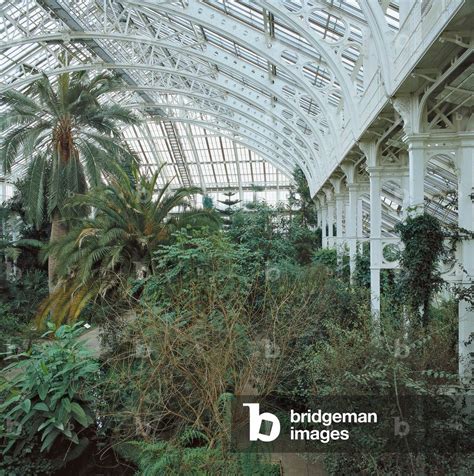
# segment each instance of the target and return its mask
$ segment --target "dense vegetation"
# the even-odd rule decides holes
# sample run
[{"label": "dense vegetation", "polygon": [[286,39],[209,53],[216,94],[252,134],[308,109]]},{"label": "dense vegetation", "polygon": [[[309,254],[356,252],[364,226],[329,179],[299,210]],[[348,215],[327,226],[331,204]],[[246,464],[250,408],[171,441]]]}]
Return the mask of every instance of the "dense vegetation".
[{"label": "dense vegetation", "polygon": [[[121,140],[115,122],[133,122],[138,119],[117,107],[104,107],[97,99],[115,84],[115,78],[90,79],[82,74],[72,78],[61,76],[56,92],[45,77],[29,93],[57,112],[38,124],[36,102],[27,95],[10,95],[4,99],[20,119],[2,123],[4,128],[26,124],[25,134],[8,132],[1,144],[1,156],[7,169],[23,153],[31,155],[39,141],[45,147],[30,157],[30,169],[14,198],[3,206],[4,222],[0,251],[2,257],[0,343],[3,354],[0,382],[0,444],[4,458],[0,462],[0,474],[111,474],[276,475],[280,471],[267,455],[235,453],[229,435],[233,397],[256,392],[283,408],[309,405],[314,397],[360,396],[383,397],[396,404],[398,397],[413,393],[434,396],[457,380],[457,306],[454,300],[440,300],[436,294],[442,284],[436,267],[444,236],[439,223],[429,216],[409,220],[398,227],[405,245],[400,273],[384,272],[380,335],[375,333],[369,309],[367,249],[358,257],[355,284],[349,284],[347,257],[339,258],[334,250],[321,249],[321,232],[316,227],[314,204],[301,171],[296,172],[289,207],[255,203],[235,209],[224,224],[209,199],[203,211],[190,209],[187,200],[197,189],[171,190],[169,183],[159,187],[159,172],[149,178],[142,175]],[[473,469],[462,455],[388,454],[378,442],[369,438],[361,441],[356,453],[325,455],[322,459],[328,474],[469,474]],[[81,182],[55,194],[56,178],[42,184],[32,204],[34,181],[49,167],[64,167],[63,173],[73,180],[71,163]],[[78,127],[87,121],[85,136],[79,135],[66,159],[55,121],[68,117]],[[81,337],[84,321],[101,331],[101,343],[91,347]],[[54,264],[54,286],[48,296],[48,277],[43,260],[49,258]],[[102,162],[102,172],[89,168],[91,159],[106,154],[118,160]],[[78,100],[94,105],[86,117],[76,117]],[[104,139],[89,128],[114,131]],[[175,207],[187,205],[188,211],[175,216]],[[63,234],[52,234],[50,225],[63,227]]]}]

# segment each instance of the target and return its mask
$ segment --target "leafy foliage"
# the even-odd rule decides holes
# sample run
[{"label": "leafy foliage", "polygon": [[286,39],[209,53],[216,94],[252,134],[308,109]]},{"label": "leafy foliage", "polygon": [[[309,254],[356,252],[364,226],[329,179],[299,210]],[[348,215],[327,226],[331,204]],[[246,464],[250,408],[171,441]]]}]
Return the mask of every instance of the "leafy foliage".
[{"label": "leafy foliage", "polygon": [[285,261],[303,264],[309,263],[311,254],[320,241],[320,232],[312,230],[290,215],[288,211],[281,207],[271,207],[264,203],[256,203],[249,209],[243,209],[234,213],[231,225],[228,230],[229,236],[236,242],[245,246],[252,251],[256,253],[261,264],[274,263]]},{"label": "leafy foliage", "polygon": [[185,204],[187,198],[199,191],[195,188],[181,188],[170,192],[170,183],[166,183],[160,190],[157,186],[160,170],[150,178],[139,173],[138,168],[134,167],[129,172],[119,171],[117,177],[111,177],[108,185],[100,186],[83,195],[79,195],[70,200],[71,205],[87,206],[95,210],[95,217],[79,219],[71,231],[62,239],[50,245],[47,250],[47,256],[53,256],[58,262],[57,273],[61,280],[61,284],[45,303],[40,311],[39,320],[44,320],[51,310],[56,324],[66,320],[75,321],[87,303],[99,296],[117,289],[121,282],[129,277],[144,278],[152,272],[153,264],[153,255],[159,245],[170,241],[174,231],[184,227],[219,227],[219,220],[212,211],[195,211],[184,213],[175,218],[169,215],[175,207]]},{"label": "leafy foliage", "polygon": [[203,196],[202,205],[203,203],[203,208],[207,209],[211,209],[214,208],[213,198],[207,195],[205,196]]},{"label": "leafy foliage", "polygon": [[159,474],[163,474],[179,476],[184,474],[192,476],[218,475],[223,474],[231,476],[276,476],[280,474],[279,467],[265,462],[262,455],[240,455],[225,453],[219,448],[211,449],[206,447],[194,448],[175,446],[165,442],[149,443],[133,441],[119,445],[119,452],[129,460],[138,465],[139,469],[138,476],[149,476]]},{"label": "leafy foliage", "polygon": [[18,317],[21,322],[25,323],[29,322],[36,313],[39,305],[45,299],[48,294],[47,275],[43,270],[31,269],[22,272],[19,277],[8,282],[8,287],[6,296],[8,296],[8,307],[13,314]]},{"label": "leafy foliage", "polygon": [[174,234],[175,243],[160,246],[155,255],[155,275],[146,282],[143,298],[147,302],[159,302],[173,309],[179,308],[181,304],[189,305],[187,298],[197,298],[196,305],[209,302],[206,298],[213,293],[219,292],[220,298],[224,303],[228,298],[231,305],[233,299],[240,300],[248,294],[259,271],[258,264],[255,260],[255,254],[244,247],[236,245],[221,234],[214,234],[210,235],[205,231],[197,230],[191,233],[187,230],[183,230]]},{"label": "leafy foliage", "polygon": [[124,435],[139,435],[145,439],[162,437],[164,431],[169,437],[179,435],[190,426],[204,435],[210,442],[220,440],[227,427],[219,402],[227,392],[243,386],[246,382],[249,362],[252,358],[251,346],[253,331],[250,325],[251,317],[246,304],[251,291],[250,254],[239,255],[237,246],[230,243],[218,234],[205,237],[197,233],[193,237],[180,232],[174,244],[163,246],[157,253],[155,268],[158,273],[146,280],[140,306],[136,307],[137,317],[124,329],[107,363],[108,373],[104,394],[108,396],[108,406],[115,416],[112,426]]},{"label": "leafy foliage", "polygon": [[[63,283],[53,314],[56,319],[75,318],[87,302],[104,292],[108,301],[97,299],[108,326],[104,328],[110,345],[99,374],[97,364],[84,354],[75,338],[66,346],[63,336],[19,356],[26,369],[1,385],[5,394],[4,445],[10,445],[4,467],[13,468],[12,453],[32,464],[32,474],[49,465],[41,457],[75,458],[97,428],[92,428],[92,410],[97,411],[100,431],[123,457],[137,466],[138,475],[278,474],[278,469],[257,456],[232,454],[229,437],[229,405],[234,396],[254,392],[284,406],[309,405],[314,396],[368,395],[389,397],[396,406],[398,396],[407,394],[432,395],[456,381],[457,309],[455,302],[431,303],[429,320],[422,326],[407,327],[406,322],[420,310],[414,300],[407,310],[396,286],[397,276],[390,270],[381,275],[384,294],[380,319],[380,337],[375,340],[369,306],[367,249],[358,259],[356,285],[348,284],[346,261],[338,259],[334,250],[318,250],[318,231],[310,224],[286,209],[257,204],[235,213],[229,229],[221,230],[212,208],[196,214],[193,209],[177,217],[171,213],[175,204],[183,204],[190,191],[186,189],[171,193],[156,188],[157,176],[147,179],[130,167],[109,182],[73,199],[70,205],[95,208],[95,218],[77,220],[70,234],[48,250],[58,256]],[[432,460],[384,453],[373,437],[361,439],[358,454],[324,456],[328,474],[411,474],[455,472],[470,474],[468,463],[454,454]],[[421,220],[404,224],[402,232],[409,243],[437,230],[436,225]],[[10,417],[26,422],[19,434],[5,424]],[[74,401],[83,409],[87,419],[81,423],[72,409]],[[424,285],[436,290],[436,266],[432,262],[433,281]],[[7,332],[15,327],[15,317],[4,321]],[[428,253],[423,243],[417,260]],[[71,337],[77,327],[63,327]],[[66,425],[75,420],[74,429]]]},{"label": "leafy foliage", "polygon": [[308,226],[315,227],[317,224],[317,213],[316,206],[311,196],[310,190],[305,176],[303,172],[299,167],[293,173],[293,183],[290,188],[289,202],[289,206],[296,209],[295,214],[299,222],[304,226]]},{"label": "leafy foliage", "polygon": [[[289,306],[287,318],[291,318],[290,308],[297,317],[301,309],[316,317],[311,325],[300,327],[300,334],[293,340],[293,345],[298,351],[282,359],[285,368],[280,375],[275,394],[279,405],[288,404],[290,409],[300,404],[303,409],[311,407],[314,397],[346,398],[349,403],[356,396],[382,396],[396,408],[398,395],[436,395],[441,387],[457,381],[456,333],[457,327],[457,315],[455,303],[444,303],[442,307],[433,310],[433,317],[427,328],[414,329],[408,336],[405,328],[399,326],[399,315],[392,319],[391,313],[381,315],[382,339],[374,339],[367,292],[346,285],[333,275],[318,276],[318,267],[312,276],[298,280],[304,306],[298,305],[298,301],[283,301]],[[358,441],[359,451],[354,454],[329,454],[324,458],[328,474],[350,473],[388,474],[417,474],[423,467],[427,472],[452,468],[466,469],[464,459],[458,455],[441,455],[431,460],[411,460],[408,454],[385,454],[379,442],[365,435]],[[446,408],[455,416],[459,413],[454,404],[452,408]]]},{"label": "leafy foliage", "polygon": [[52,327],[44,336],[53,335],[55,340],[39,345],[34,345],[30,352],[10,356],[15,362],[2,370],[3,383],[2,390],[5,399],[1,406],[2,413],[1,417],[3,448],[4,455],[12,451],[14,455],[20,454],[25,445],[35,442],[36,437],[40,438],[40,452],[50,452],[52,448],[68,441],[77,446],[68,456],[74,457],[88,445],[87,437],[80,438],[80,433],[94,422],[91,404],[93,399],[90,385],[98,373],[98,364],[91,358],[90,354],[77,339],[81,331],[79,323],[74,326],[62,326],[56,330]]},{"label": "leafy foliage", "polygon": [[8,303],[0,303],[0,313],[1,317],[0,324],[0,354],[6,353],[9,348],[16,348],[20,346],[24,338],[22,334],[24,324],[19,321],[18,317],[13,314]]},{"label": "leafy foliage", "polygon": [[401,289],[412,307],[417,313],[421,308],[421,318],[424,326],[428,325],[430,301],[434,293],[440,289],[443,283],[437,267],[438,262],[444,251],[443,246],[444,235],[439,220],[427,213],[413,217],[408,217],[405,222],[396,225],[395,230],[400,233],[400,237],[405,246],[401,256]]},{"label": "leafy foliage", "polygon": [[27,211],[31,220],[38,225],[44,221],[44,194],[47,189],[47,215],[51,220],[56,212],[63,217],[65,200],[72,193],[83,193],[86,189],[86,177],[91,185],[96,186],[101,182],[102,171],[114,172],[117,157],[131,154],[120,144],[121,137],[118,126],[122,124],[138,124],[138,118],[128,110],[116,104],[106,105],[99,102],[103,96],[121,85],[121,80],[107,73],[103,73],[91,78],[86,71],[59,74],[56,86],[44,75],[31,85],[25,93],[10,90],[1,94],[0,101],[9,108],[0,121],[0,131],[4,133],[0,147],[0,162],[7,174],[13,163],[21,157],[25,157],[28,163]]}]

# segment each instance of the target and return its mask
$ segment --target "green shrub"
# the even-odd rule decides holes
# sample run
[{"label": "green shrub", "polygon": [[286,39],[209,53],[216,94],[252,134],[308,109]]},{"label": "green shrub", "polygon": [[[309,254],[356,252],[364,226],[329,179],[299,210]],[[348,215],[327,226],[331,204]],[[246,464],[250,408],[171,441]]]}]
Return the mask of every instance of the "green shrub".
[{"label": "green shrub", "polygon": [[233,243],[222,233],[209,234],[203,231],[191,232],[184,230],[174,235],[175,241],[172,245],[162,245],[155,254],[154,264],[155,274],[145,281],[143,296],[143,301],[149,304],[159,303],[163,307],[167,307],[174,310],[184,305],[191,309],[189,299],[193,299],[196,306],[205,305],[213,300],[209,297],[219,293],[219,298],[224,303],[228,297],[230,308],[235,300],[246,299],[256,278],[262,271],[259,266],[255,253],[250,252],[246,247]]},{"label": "green shrub", "polygon": [[1,417],[3,454],[12,454],[17,457],[27,445],[33,444],[40,453],[60,449],[65,450],[70,446],[66,459],[73,459],[87,446],[88,440],[83,431],[94,423],[92,407],[93,396],[91,384],[97,376],[98,364],[91,358],[90,354],[77,339],[80,332],[80,323],[74,326],[61,326],[56,331],[52,328],[43,336],[52,335],[54,340],[40,344],[35,344],[30,352],[11,356],[15,362],[1,371],[3,380],[1,391],[3,402],[0,407],[2,412]]},{"label": "green shrub", "polygon": [[46,272],[38,269],[31,269],[23,272],[20,279],[10,282],[8,291],[9,295],[9,305],[11,312],[15,314],[23,323],[27,323],[31,321],[35,315],[41,302],[48,294],[48,280]]},{"label": "green shrub", "polygon": [[[0,354],[7,353],[9,349],[11,350],[19,348],[23,342],[22,330],[24,326],[17,317],[13,314],[9,305],[5,303],[0,303]],[[1,355],[3,361],[4,355]]]},{"label": "green shrub", "polygon": [[362,247],[362,251],[357,253],[356,258],[356,262],[354,277],[354,283],[358,286],[370,288],[370,247],[369,243],[364,243]]},{"label": "green shrub", "polygon": [[329,269],[335,272],[338,266],[337,257],[337,251],[334,249],[330,249],[324,248],[314,252],[312,260],[313,264],[322,265]]},{"label": "green shrub", "polygon": [[[381,314],[382,338],[374,338],[372,321],[369,310],[356,296],[354,302],[358,310],[356,319],[347,320],[322,317],[319,324],[326,331],[313,341],[301,346],[301,352],[288,366],[287,374],[292,375],[296,383],[284,386],[298,388],[298,404],[304,402],[309,405],[313,397],[346,397],[350,402],[353,397],[366,395],[373,399],[385,397],[395,405],[399,396],[410,395],[436,396],[442,386],[449,386],[457,382],[457,363],[455,337],[457,318],[454,303],[443,303],[441,307],[432,311],[433,318],[427,329],[417,328],[408,333],[400,324]],[[412,458],[407,454],[386,454],[380,441],[364,438],[359,441],[359,451],[355,454],[329,454],[325,456],[326,469],[331,474],[444,474],[448,470],[455,474],[468,474],[468,460],[459,455],[428,455],[424,458]],[[452,407],[445,410],[455,417],[460,413],[453,401]],[[400,355],[400,347],[405,355]]]},{"label": "green shrub", "polygon": [[348,281],[350,273],[349,264],[349,256],[345,253],[343,253],[338,256],[338,253],[336,249],[318,249],[313,253],[312,258],[312,264],[321,266],[325,266],[326,268],[334,273],[341,278]]},{"label": "green shrub", "polygon": [[305,221],[301,221],[300,215],[290,213],[281,206],[273,207],[261,202],[236,212],[233,216],[231,225],[227,231],[228,235],[234,242],[243,245],[256,255],[262,265],[269,263],[278,263],[284,261],[301,264],[309,264],[312,251],[320,246],[321,230],[312,230]]}]

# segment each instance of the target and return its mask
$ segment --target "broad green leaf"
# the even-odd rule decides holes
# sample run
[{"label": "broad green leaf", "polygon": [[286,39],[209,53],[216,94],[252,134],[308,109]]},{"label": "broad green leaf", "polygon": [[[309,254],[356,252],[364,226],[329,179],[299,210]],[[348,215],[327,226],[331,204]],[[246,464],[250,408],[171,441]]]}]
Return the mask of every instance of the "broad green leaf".
[{"label": "broad green leaf", "polygon": [[50,424],[51,428],[49,431],[47,430],[43,433],[42,440],[44,439],[45,435],[50,432],[53,427],[54,429],[54,422],[55,422],[54,418],[49,418],[49,419],[41,424],[38,428],[38,432],[47,427],[48,427]]},{"label": "broad green leaf", "polygon": [[49,433],[43,442],[42,446],[41,447],[40,452],[42,452],[45,450],[49,451],[49,450],[54,442],[54,441],[59,434],[60,433],[58,429],[55,429]]},{"label": "broad green leaf", "polygon": [[69,399],[68,398],[64,398],[61,400],[61,404],[67,414],[70,414],[72,410],[71,409],[71,403]]},{"label": "broad green leaf", "polygon": [[86,427],[90,424],[87,417],[84,411],[80,405],[75,402],[71,402],[71,409],[75,420],[83,426]]},{"label": "broad green leaf", "polygon": [[47,384],[43,383],[38,387],[38,394],[41,400],[45,400],[46,396],[48,392],[48,388]]},{"label": "broad green leaf", "polygon": [[21,409],[26,413],[28,413],[30,411],[31,407],[31,400],[29,399],[27,399],[23,401],[21,405]]},{"label": "broad green leaf", "polygon": [[48,412],[49,410],[48,406],[43,402],[36,403],[33,407],[34,410],[43,411],[44,411]]},{"label": "broad green leaf", "polygon": [[5,409],[7,408],[14,403],[21,399],[21,395],[16,395],[0,405],[0,411]]}]

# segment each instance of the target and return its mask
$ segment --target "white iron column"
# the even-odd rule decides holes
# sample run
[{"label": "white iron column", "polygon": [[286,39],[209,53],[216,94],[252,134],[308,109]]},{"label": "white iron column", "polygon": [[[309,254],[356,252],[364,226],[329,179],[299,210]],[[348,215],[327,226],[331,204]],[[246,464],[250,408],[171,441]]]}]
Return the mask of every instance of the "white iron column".
[{"label": "white iron column", "polygon": [[357,233],[358,221],[363,221],[358,219],[358,185],[354,183],[348,185],[349,191],[349,199],[347,229],[349,252],[350,268],[351,282],[353,282],[356,268],[357,248],[358,239],[363,237]]},{"label": "white iron column", "polygon": [[375,140],[365,141],[359,145],[367,157],[367,159],[370,181],[370,258],[371,280],[371,312],[375,323],[378,324],[380,317],[380,273],[382,262],[382,245],[381,241],[382,235],[382,218],[381,195],[381,169],[378,165],[377,148],[377,144]]},{"label": "white iron column", "polygon": [[[461,138],[457,159],[458,175],[458,221],[459,227],[474,233],[474,134],[470,133],[466,138]],[[474,311],[468,302],[461,300],[459,304],[459,373],[463,382],[474,382]],[[468,288],[473,285],[474,275],[474,239],[464,239],[459,244],[463,271],[462,286]]]},{"label": "white iron column", "polygon": [[335,202],[333,198],[331,197],[327,202],[327,221],[328,235],[327,241],[329,249],[334,247],[334,222],[335,206]]},{"label": "white iron column", "polygon": [[336,246],[338,253],[342,253],[343,251],[344,236],[343,235],[343,216],[345,204],[344,199],[344,193],[340,192],[335,194],[336,210]]},{"label": "white iron column", "polygon": [[382,261],[381,231],[382,227],[381,190],[381,178],[380,171],[376,169],[369,169],[370,175],[370,258],[371,280],[371,305],[372,315],[375,320],[378,320],[380,315],[380,272]]},{"label": "white iron column", "polygon": [[423,213],[424,209],[424,187],[425,165],[425,136],[420,134],[415,135],[405,136],[404,140],[408,145],[408,162],[409,166],[408,189],[410,213],[415,215]]},{"label": "white iron column", "polygon": [[[362,247],[363,243],[362,239],[364,238],[363,227],[363,200],[362,196],[363,192],[361,190],[358,186],[357,201],[357,206],[356,229],[356,238],[362,240],[359,242],[360,248],[360,252],[362,252]],[[368,193],[368,186],[367,191]]]},{"label": "white iron column", "polygon": [[345,251],[347,251],[348,247],[348,221],[350,213],[349,204],[349,195],[348,188],[343,195],[344,208],[343,206],[344,211],[343,228],[343,241],[342,246]]},{"label": "white iron column", "polygon": [[323,196],[320,200],[321,206],[321,221],[322,243],[322,248],[327,248],[328,244],[327,237],[327,203],[324,197]]},{"label": "white iron column", "polygon": [[321,202],[318,198],[315,202],[316,204],[316,224],[317,228],[321,228],[322,225],[321,214],[322,207]]},{"label": "white iron column", "polygon": [[335,220],[336,230],[336,236],[334,242],[336,248],[338,253],[338,260],[339,264],[342,264],[342,257],[344,238],[343,229],[344,203],[344,192],[343,188],[344,186],[343,182],[344,178],[343,176],[341,177],[334,177],[329,179],[334,188],[335,208],[336,222]]},{"label": "white iron column", "polygon": [[334,247],[334,220],[335,208],[334,193],[332,185],[328,184],[323,188],[325,202],[327,207],[326,220],[326,229],[327,227],[326,236],[327,238],[326,243],[326,247],[330,248]]},{"label": "white iron column", "polygon": [[402,212],[401,219],[404,220],[406,219],[408,215],[407,211],[410,205],[409,188],[409,173],[406,173],[401,179],[401,185],[403,193]]},{"label": "white iron column", "polygon": [[349,160],[340,165],[346,176],[346,181],[348,189],[348,201],[346,211],[346,219],[345,221],[346,231],[345,235],[349,250],[350,277],[352,283],[354,279],[356,266],[357,248],[357,235],[358,201],[358,187],[355,181],[355,164]]}]

